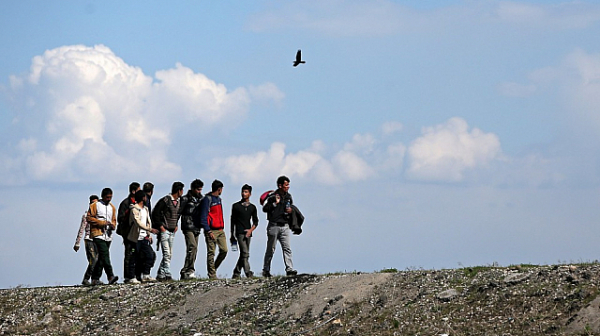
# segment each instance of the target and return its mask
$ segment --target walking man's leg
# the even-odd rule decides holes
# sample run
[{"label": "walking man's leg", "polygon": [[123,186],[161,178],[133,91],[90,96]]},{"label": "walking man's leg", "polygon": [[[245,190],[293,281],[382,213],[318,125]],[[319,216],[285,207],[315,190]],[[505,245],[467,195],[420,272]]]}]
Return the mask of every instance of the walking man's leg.
[{"label": "walking man's leg", "polygon": [[84,275],[83,283],[87,283],[91,279],[93,272],[98,260],[98,254],[96,246],[94,242],[88,240],[84,240],[85,247],[87,260],[88,260],[88,266]]},{"label": "walking man's leg", "polygon": [[205,234],[205,240],[207,248],[207,269],[208,277],[212,279],[216,279],[217,278],[216,273],[215,263],[214,259],[216,246],[216,240],[212,240],[210,236]]},{"label": "walking man's leg", "polygon": [[267,228],[267,245],[265,253],[262,272],[264,277],[271,277],[270,271],[272,258],[276,248],[276,244],[279,230],[279,226],[270,224]]},{"label": "walking man's leg", "polygon": [[295,275],[296,272],[293,267],[292,252],[290,242],[291,231],[287,225],[283,227],[282,226],[278,239],[281,245],[283,254],[283,258],[287,275]]},{"label": "walking man's leg", "polygon": [[225,232],[222,230],[217,230],[218,233],[215,235],[215,239],[217,244],[219,248],[219,252],[216,259],[214,264],[215,266],[215,272],[221,264],[225,258],[228,252],[227,241]]}]

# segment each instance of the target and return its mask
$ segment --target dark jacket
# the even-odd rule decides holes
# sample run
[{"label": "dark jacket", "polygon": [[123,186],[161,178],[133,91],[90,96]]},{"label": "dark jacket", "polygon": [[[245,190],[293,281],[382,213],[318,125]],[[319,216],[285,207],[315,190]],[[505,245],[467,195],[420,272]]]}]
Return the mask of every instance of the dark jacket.
[{"label": "dark jacket", "polygon": [[183,232],[193,232],[199,234],[201,230],[201,225],[195,225],[193,220],[193,216],[194,212],[200,203],[203,197],[201,194],[197,197],[193,196],[192,192],[188,190],[188,193],[181,198],[181,205],[182,209],[181,214],[181,228]]},{"label": "dark jacket", "polygon": [[123,200],[120,204],[118,208],[117,221],[118,225],[117,226],[116,233],[121,235],[125,240],[129,234],[131,226],[130,219],[129,221],[130,215],[130,207],[135,204],[135,200],[133,196],[129,195],[128,197]]},{"label": "dark jacket", "polygon": [[167,231],[173,232],[177,226],[177,223],[181,215],[181,199],[176,200],[175,205],[172,199],[171,195],[166,195],[157,202],[152,213],[152,218],[153,228],[160,229],[160,227],[164,227]]},{"label": "dark jacket", "polygon": [[290,220],[291,218],[289,225],[291,230],[294,234],[299,235],[302,233],[302,228],[301,228],[303,224],[305,219],[303,215],[298,208],[294,205],[292,205],[292,212],[290,215]]},{"label": "dark jacket", "polygon": [[232,205],[231,216],[231,237],[236,237],[237,234],[243,234],[253,226],[258,226],[259,219],[258,218],[256,206],[252,203],[248,203],[246,207],[242,199]]},{"label": "dark jacket", "polygon": [[[290,214],[285,212],[287,203],[289,206],[293,205],[293,200],[291,194],[287,193],[284,193],[278,189],[268,198],[263,206],[263,212],[267,213],[267,218],[269,222],[282,226],[290,223]],[[277,194],[279,194],[281,199],[279,203],[275,204]]]}]

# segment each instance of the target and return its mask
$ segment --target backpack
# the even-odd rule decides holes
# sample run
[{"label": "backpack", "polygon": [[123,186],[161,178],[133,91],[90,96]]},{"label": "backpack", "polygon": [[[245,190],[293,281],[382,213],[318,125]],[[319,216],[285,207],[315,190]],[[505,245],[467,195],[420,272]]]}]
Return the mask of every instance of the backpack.
[{"label": "backpack", "polygon": [[272,195],[273,195],[274,191],[275,190],[271,190],[264,192],[260,197],[260,202],[261,206],[263,206],[267,199]]}]

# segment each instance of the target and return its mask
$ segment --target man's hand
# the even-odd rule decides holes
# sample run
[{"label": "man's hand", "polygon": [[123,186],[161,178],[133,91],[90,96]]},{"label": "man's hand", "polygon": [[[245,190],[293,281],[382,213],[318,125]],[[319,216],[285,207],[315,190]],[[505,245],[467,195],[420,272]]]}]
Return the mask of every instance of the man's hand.
[{"label": "man's hand", "polygon": [[73,250],[74,248],[75,253],[76,251],[77,253],[80,248],[80,246],[78,245],[74,245]]},{"label": "man's hand", "polygon": [[166,232],[166,230],[162,225],[160,228],[161,233],[162,232]]},{"label": "man's hand", "polygon": [[215,237],[212,231],[208,231],[210,232],[208,234],[211,240],[215,240]]},{"label": "man's hand", "polygon": [[292,213],[292,208],[290,207],[288,208],[286,208],[285,212],[289,214]]},{"label": "man's hand", "polygon": [[156,234],[158,234],[158,230],[153,228],[152,230],[151,228],[151,233]]},{"label": "man's hand", "polygon": [[178,226],[176,226],[174,230],[174,233],[177,232],[178,228]]},{"label": "man's hand", "polygon": [[245,229],[246,234],[245,235],[246,238],[250,238],[252,235],[253,230],[254,232],[255,227],[250,228],[252,229],[246,230]]},{"label": "man's hand", "polygon": [[275,204],[279,204],[279,203],[281,200],[281,198],[279,194],[275,194]]}]

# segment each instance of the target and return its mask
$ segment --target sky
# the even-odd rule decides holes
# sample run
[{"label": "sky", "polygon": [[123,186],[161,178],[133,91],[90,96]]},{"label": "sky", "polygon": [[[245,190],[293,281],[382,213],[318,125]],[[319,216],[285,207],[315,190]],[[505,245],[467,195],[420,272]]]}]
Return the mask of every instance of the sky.
[{"label": "sky", "polygon": [[[203,179],[206,191],[215,178],[224,182],[223,201],[228,230],[231,204],[239,200],[241,186],[247,182],[255,188],[251,200],[257,205],[260,193],[275,188],[277,176],[288,175],[295,203],[306,217],[303,234],[291,237],[295,269],[303,273],[455,268],[474,265],[549,264],[598,260],[600,161],[600,3],[593,1],[396,1],[385,0],[253,1],[182,1],[167,4],[156,1],[0,1],[0,226],[0,289],[18,286],[71,285],[80,283],[86,266],[85,252],[71,249],[90,195],[112,187],[115,206],[127,196],[128,183],[152,181],[156,186],[154,200],[169,193],[172,182],[183,181],[187,192],[191,180]],[[251,268],[260,274],[266,243],[266,216],[262,213],[250,249]],[[185,258],[183,234],[176,235],[171,272],[177,276]],[[111,245],[111,260],[117,276],[123,275],[123,248],[120,236]],[[238,255],[232,251],[217,272],[220,277],[230,277]],[[201,239],[195,273],[206,278],[205,245]],[[285,273],[279,246],[272,264],[273,274]],[[307,64],[291,66],[299,48]]]}]

